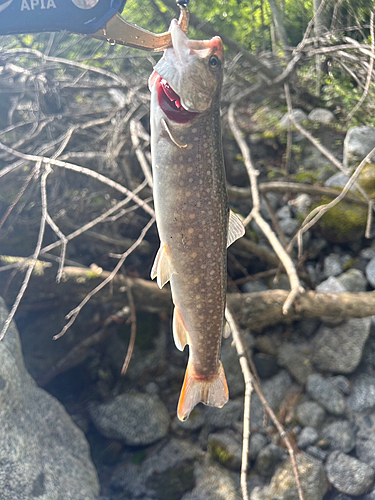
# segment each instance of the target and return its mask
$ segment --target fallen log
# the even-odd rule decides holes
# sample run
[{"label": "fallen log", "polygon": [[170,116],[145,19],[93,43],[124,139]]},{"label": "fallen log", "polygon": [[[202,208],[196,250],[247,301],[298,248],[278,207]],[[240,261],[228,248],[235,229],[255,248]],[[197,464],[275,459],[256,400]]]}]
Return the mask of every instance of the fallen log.
[{"label": "fallen log", "polygon": [[[288,323],[305,318],[331,317],[340,319],[357,318],[375,315],[375,292],[347,293],[338,294],[309,291],[297,297],[288,314],[283,314],[282,307],[289,292],[284,290],[269,290],[260,292],[244,294],[238,293],[229,293],[227,298],[228,304],[242,328],[258,331],[266,327],[280,323]],[[20,306],[20,310],[36,310],[66,304],[67,312],[69,307],[74,307],[94,288],[110,274],[106,271],[76,267],[65,267],[63,277],[59,284],[55,282],[56,266],[45,268],[43,274],[33,275]],[[134,302],[137,312],[145,312],[170,315],[172,311],[171,293],[168,286],[160,290],[154,281],[117,275],[108,286],[92,297],[92,303],[101,304],[111,304],[114,309],[120,309],[127,304],[127,287],[131,287]],[[12,305],[23,279],[23,273],[19,273],[11,279],[12,270],[0,273],[0,293],[6,301],[8,306]]]}]

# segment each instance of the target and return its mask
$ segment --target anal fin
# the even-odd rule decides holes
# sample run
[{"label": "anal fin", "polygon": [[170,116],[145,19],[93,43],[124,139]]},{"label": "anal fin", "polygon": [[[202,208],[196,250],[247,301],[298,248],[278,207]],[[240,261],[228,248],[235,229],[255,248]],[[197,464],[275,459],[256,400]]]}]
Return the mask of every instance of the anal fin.
[{"label": "anal fin", "polygon": [[245,228],[240,218],[231,210],[229,212],[228,228],[227,243],[227,248],[235,241],[241,237],[245,234]]},{"label": "anal fin", "polygon": [[152,280],[153,279],[157,278],[157,283],[160,288],[164,288],[163,287],[170,279],[172,273],[170,268],[170,264],[168,256],[167,246],[164,245],[160,247],[156,256],[150,275]]},{"label": "anal fin", "polygon": [[179,310],[176,305],[174,309],[173,322],[173,335],[175,344],[178,350],[183,351],[185,347],[188,343],[188,332],[183,319]]},{"label": "anal fin", "polygon": [[179,400],[177,413],[178,417],[181,421],[185,421],[189,416],[194,407],[200,402],[207,405],[221,408],[226,404],[229,398],[228,388],[223,367],[221,362],[219,362],[217,373],[209,377],[201,377],[197,375],[190,361],[189,361],[185,375],[185,377]]}]

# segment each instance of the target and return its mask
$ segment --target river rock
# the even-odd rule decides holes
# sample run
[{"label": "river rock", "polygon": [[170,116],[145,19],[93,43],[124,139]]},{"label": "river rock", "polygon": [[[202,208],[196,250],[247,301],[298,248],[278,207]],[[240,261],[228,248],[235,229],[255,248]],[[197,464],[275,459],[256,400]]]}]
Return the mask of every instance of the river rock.
[{"label": "river rock", "polygon": [[349,292],[353,292],[353,293],[366,291],[367,286],[367,282],[365,276],[361,270],[357,269],[350,269],[336,278],[340,281],[340,282],[345,288]]},{"label": "river rock", "polygon": [[310,426],[316,428],[320,428],[325,418],[325,412],[323,408],[319,404],[314,401],[307,401],[297,406],[296,413],[297,418],[300,424],[304,426]]},{"label": "river rock", "polygon": [[334,188],[334,187],[339,188],[344,188],[347,183],[350,177],[342,172],[338,172],[327,179],[324,184],[325,187]]},{"label": "river rock", "polygon": [[138,446],[151,444],[166,436],[169,428],[170,418],[166,407],[158,397],[139,393],[122,394],[110,401],[102,404],[91,404],[89,410],[92,421],[100,433],[104,436],[111,439],[117,439],[123,441],[130,446]]},{"label": "river rock", "polygon": [[372,287],[375,288],[375,257],[373,257],[369,262],[366,267],[365,271],[367,280]]},{"label": "river rock", "polygon": [[325,124],[328,124],[335,120],[335,116],[334,115],[330,110],[322,108],[315,108],[309,113],[308,118],[309,120]]},{"label": "river rock", "polygon": [[[287,371],[283,370],[273,377],[272,377],[265,381],[262,385],[264,395],[268,403],[273,410],[276,411],[279,405],[284,398],[286,393],[292,382],[291,378]],[[262,429],[263,425],[264,408],[259,399],[257,394],[253,393],[251,399],[251,412],[250,419],[251,429]]]},{"label": "river rock", "polygon": [[335,253],[331,253],[324,259],[323,272],[325,277],[327,278],[333,276],[337,276],[341,274],[343,270],[342,265],[340,258],[340,256]]},{"label": "river rock", "polygon": [[[357,126],[349,129],[344,140],[344,152],[343,150],[344,157],[343,162],[345,167],[349,167],[349,168],[357,166],[363,159],[375,146],[375,127],[367,126]],[[370,160],[373,164],[375,161],[375,155]]]},{"label": "river rock", "polygon": [[301,384],[305,384],[309,375],[313,374],[313,370],[311,360],[311,347],[307,344],[303,344],[297,345],[290,342],[284,342],[279,350],[278,357],[278,361],[280,365],[288,369],[289,373]]},{"label": "river rock", "polygon": [[321,325],[313,340],[313,363],[319,370],[338,373],[351,373],[356,369],[361,360],[365,343],[370,333],[371,319],[369,318],[353,318],[340,325],[336,326]]},{"label": "river rock", "polygon": [[368,465],[354,458],[339,451],[335,451],[330,454],[327,460],[326,467],[327,475],[330,482],[341,492],[349,495],[358,496],[366,492],[372,483],[374,476],[374,469]]},{"label": "river rock", "polygon": [[286,456],[286,450],[270,442],[266,447],[259,451],[256,461],[254,470],[261,476],[271,476],[279,462]]},{"label": "river rock", "polygon": [[348,399],[348,407],[353,411],[361,411],[375,407],[375,378],[373,375],[365,374],[360,374],[356,379],[353,386],[352,392]]},{"label": "river rock", "polygon": [[216,500],[220,499],[231,500],[243,500],[239,488],[238,473],[231,473],[222,467],[210,464],[210,465],[202,464],[204,465],[198,465],[195,470],[196,486],[192,491],[184,495],[180,500]]},{"label": "river rock", "polygon": [[309,376],[306,387],[307,391],[313,399],[326,409],[330,413],[334,415],[341,415],[345,412],[346,406],[345,400],[343,396],[329,380],[324,378],[318,374],[313,374]]},{"label": "river rock", "polygon": [[328,440],[330,444],[331,450],[338,450],[348,454],[356,445],[356,439],[355,426],[347,420],[342,420],[340,421],[336,421],[324,427],[322,431],[322,436]]},{"label": "river rock", "polygon": [[222,465],[230,469],[236,470],[240,470],[242,458],[242,440],[239,440],[237,435],[232,431],[228,430],[228,431],[219,432],[208,435],[208,448],[211,458],[217,461]]},{"label": "river rock", "polygon": [[305,427],[298,436],[297,445],[299,449],[304,449],[316,443],[316,442],[319,438],[319,435],[317,431],[312,427]]},{"label": "river rock", "polygon": [[[292,110],[292,115],[294,119],[298,122],[301,122],[307,120],[307,115],[302,109],[296,108]],[[290,123],[289,114],[285,113],[283,117],[281,118],[280,123],[280,127],[285,128],[289,127]]]},{"label": "river rock", "polygon": [[[305,453],[300,453],[296,458],[301,484],[304,496],[304,500],[322,500],[327,490],[328,486],[324,469],[320,461]],[[269,499],[276,500],[299,500],[292,464],[289,458],[278,468],[270,483],[270,495]]]},{"label": "river rock", "polygon": [[[96,471],[92,463],[88,444],[83,433],[74,423],[61,404],[44,390],[38,387],[27,371],[24,365],[18,331],[13,321],[4,339],[0,344],[0,458],[1,465],[0,482],[0,500],[34,500],[38,498],[52,500],[97,500],[99,496],[99,485]],[[0,297],[0,330],[8,314],[4,302]]]}]

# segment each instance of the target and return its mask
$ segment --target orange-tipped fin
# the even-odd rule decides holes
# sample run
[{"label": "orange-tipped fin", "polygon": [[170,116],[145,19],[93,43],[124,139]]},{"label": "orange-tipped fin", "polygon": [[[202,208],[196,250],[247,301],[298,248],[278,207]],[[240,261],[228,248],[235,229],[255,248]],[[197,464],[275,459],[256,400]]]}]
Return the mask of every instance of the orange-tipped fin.
[{"label": "orange-tipped fin", "polygon": [[177,413],[178,417],[181,421],[185,421],[189,416],[194,407],[200,402],[206,405],[222,408],[227,403],[229,396],[228,388],[223,367],[221,362],[219,362],[217,374],[209,377],[199,377],[189,361],[187,368],[184,381],[179,400]]}]

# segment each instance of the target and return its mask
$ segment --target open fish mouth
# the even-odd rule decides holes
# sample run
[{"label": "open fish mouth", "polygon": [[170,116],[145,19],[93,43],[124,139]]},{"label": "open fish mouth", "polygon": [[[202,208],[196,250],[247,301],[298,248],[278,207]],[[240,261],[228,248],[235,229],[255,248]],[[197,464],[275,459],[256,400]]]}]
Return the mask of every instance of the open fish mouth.
[{"label": "open fish mouth", "polygon": [[156,85],[158,95],[158,99],[160,107],[165,114],[169,120],[182,124],[187,123],[196,117],[200,113],[189,111],[183,107],[181,100],[179,96],[171,87],[166,80],[158,75],[155,83]]}]

